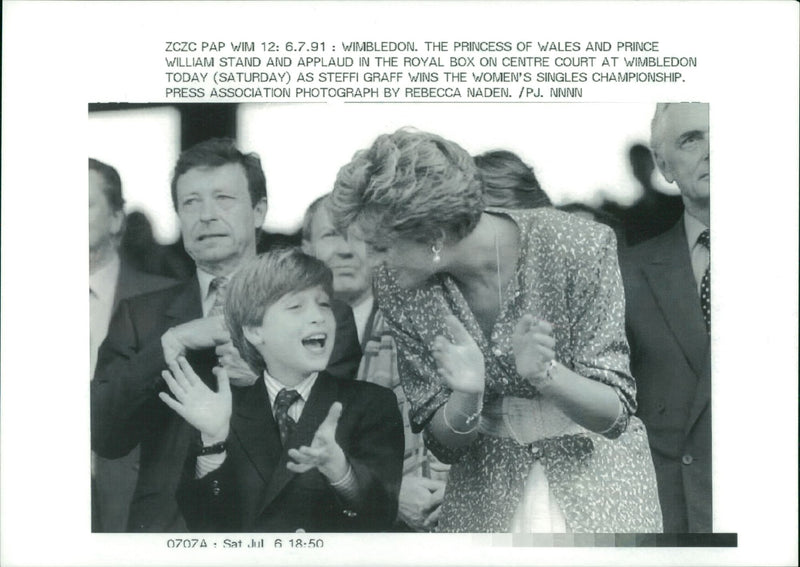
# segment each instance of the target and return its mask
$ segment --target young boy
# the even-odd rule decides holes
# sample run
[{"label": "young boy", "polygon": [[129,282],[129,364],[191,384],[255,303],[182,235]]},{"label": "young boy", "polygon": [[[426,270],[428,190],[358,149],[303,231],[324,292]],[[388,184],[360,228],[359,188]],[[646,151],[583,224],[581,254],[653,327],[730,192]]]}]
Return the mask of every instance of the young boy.
[{"label": "young boy", "polygon": [[200,432],[201,444],[193,473],[178,490],[178,501],[190,530],[208,532],[379,531],[389,529],[396,516],[403,459],[403,424],[392,391],[366,382],[335,379],[324,371],[334,342],[335,324],[329,303],[333,275],[323,263],[295,249],[266,253],[239,269],[229,284],[225,313],[232,341],[254,372],[261,377],[253,386],[231,390],[225,369],[216,368],[217,393],[205,385],[182,357],[163,375],[174,398],[162,392],[160,398]]}]

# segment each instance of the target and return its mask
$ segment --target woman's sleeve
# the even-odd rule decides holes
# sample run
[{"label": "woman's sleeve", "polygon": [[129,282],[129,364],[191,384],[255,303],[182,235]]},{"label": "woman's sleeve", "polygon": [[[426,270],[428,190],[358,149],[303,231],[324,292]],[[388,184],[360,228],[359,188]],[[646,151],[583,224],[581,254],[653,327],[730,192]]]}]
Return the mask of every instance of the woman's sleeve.
[{"label": "woman's sleeve", "polygon": [[423,438],[427,447],[444,463],[449,464],[456,462],[467,450],[468,446],[457,448],[449,447],[439,442],[428,426],[436,411],[447,402],[452,391],[439,381],[435,363],[427,348],[421,342],[416,341],[401,329],[394,330],[390,322],[389,326],[395,338],[397,349],[398,370],[403,388],[409,403],[409,417],[411,428],[415,433],[424,430]]},{"label": "woman's sleeve", "polygon": [[401,383],[410,406],[409,413],[412,430],[416,433],[420,432],[435,413],[449,398],[451,391],[439,380],[435,362],[430,350],[421,337],[408,324],[409,320],[404,317],[397,319],[387,316],[385,312],[387,326],[396,343],[398,371]]},{"label": "woman's sleeve", "polygon": [[[412,431],[416,433],[425,430],[425,441],[430,450],[445,463],[452,463],[465,452],[466,448],[452,449],[438,442],[426,427],[436,412],[450,397],[451,391],[439,378],[435,361],[428,345],[437,334],[446,334],[442,314],[447,307],[437,305],[438,297],[431,291],[411,292],[397,288],[384,271],[378,270],[375,279],[375,294],[387,327],[394,339],[397,351],[397,361],[399,377],[409,406],[409,418]],[[412,319],[406,309],[419,309],[419,316]],[[416,328],[423,323],[424,329]]]},{"label": "woman's sleeve", "polygon": [[573,285],[568,287],[572,291],[569,303],[570,336],[573,370],[582,376],[599,381],[614,388],[620,398],[620,413],[610,428],[602,433],[606,437],[615,438],[625,431],[630,415],[636,412],[636,385],[629,368],[630,351],[625,332],[625,308],[623,287],[617,257],[616,237],[608,227],[601,226],[596,248],[582,251],[581,262],[570,275]]}]

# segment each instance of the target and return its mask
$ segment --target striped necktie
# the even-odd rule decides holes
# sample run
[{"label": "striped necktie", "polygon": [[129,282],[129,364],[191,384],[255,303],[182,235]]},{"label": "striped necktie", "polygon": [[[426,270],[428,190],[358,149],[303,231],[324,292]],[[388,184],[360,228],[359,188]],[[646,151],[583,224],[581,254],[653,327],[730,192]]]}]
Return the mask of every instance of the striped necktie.
[{"label": "striped necktie", "polygon": [[224,310],[228,281],[228,277],[220,276],[222,277],[217,277],[212,280],[209,286],[209,293],[215,292],[215,300],[213,305],[209,311],[208,316],[224,315]]},{"label": "striped necktie", "polygon": [[289,408],[302,396],[295,390],[288,390],[284,388],[276,396],[274,408],[274,417],[279,429],[281,442],[285,448],[288,439],[295,426],[295,422],[288,414]]}]

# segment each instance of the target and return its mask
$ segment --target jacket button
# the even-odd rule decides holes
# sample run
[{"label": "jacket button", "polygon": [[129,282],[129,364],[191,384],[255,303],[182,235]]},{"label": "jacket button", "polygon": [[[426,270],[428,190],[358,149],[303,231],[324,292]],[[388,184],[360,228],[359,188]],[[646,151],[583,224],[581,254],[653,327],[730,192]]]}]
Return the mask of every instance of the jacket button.
[{"label": "jacket button", "polygon": [[688,465],[692,464],[693,460],[693,459],[692,455],[687,454],[682,456],[682,462],[684,465]]},{"label": "jacket button", "polygon": [[354,511],[348,509],[344,509],[343,512],[344,515],[350,518],[356,517],[357,515],[358,514]]},{"label": "jacket button", "polygon": [[295,533],[306,533],[306,529],[305,531],[303,528],[299,528],[295,530]]}]

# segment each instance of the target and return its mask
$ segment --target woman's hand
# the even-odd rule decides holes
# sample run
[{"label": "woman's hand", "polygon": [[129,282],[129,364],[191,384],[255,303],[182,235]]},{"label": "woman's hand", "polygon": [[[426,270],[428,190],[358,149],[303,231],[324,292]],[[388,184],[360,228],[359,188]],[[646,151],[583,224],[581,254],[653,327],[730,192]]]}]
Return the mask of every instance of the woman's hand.
[{"label": "woman's hand", "polygon": [[445,323],[453,338],[452,342],[440,335],[435,338],[432,347],[432,354],[437,363],[438,371],[449,388],[455,391],[470,394],[482,394],[485,386],[485,370],[483,354],[474,340],[455,316],[448,314],[445,318]]},{"label": "woman's hand", "polygon": [[159,393],[159,398],[202,434],[204,444],[208,445],[226,440],[229,432],[229,426],[232,409],[231,392],[227,373],[222,367],[215,367],[213,371],[218,381],[218,391],[214,392],[203,383],[183,356],[179,356],[176,361],[168,362],[169,371],[163,371],[162,375],[174,397],[173,398],[164,392]]},{"label": "woman's hand", "polygon": [[548,363],[555,358],[555,340],[552,336],[553,327],[548,322],[540,320],[529,314],[525,314],[516,324],[512,340],[512,345],[517,372],[535,386],[540,385],[546,378],[546,372]]}]

